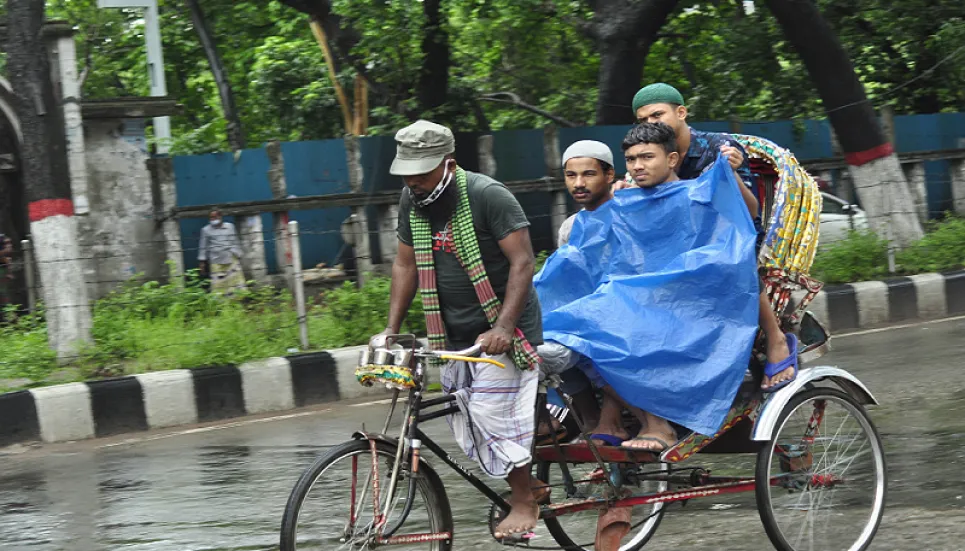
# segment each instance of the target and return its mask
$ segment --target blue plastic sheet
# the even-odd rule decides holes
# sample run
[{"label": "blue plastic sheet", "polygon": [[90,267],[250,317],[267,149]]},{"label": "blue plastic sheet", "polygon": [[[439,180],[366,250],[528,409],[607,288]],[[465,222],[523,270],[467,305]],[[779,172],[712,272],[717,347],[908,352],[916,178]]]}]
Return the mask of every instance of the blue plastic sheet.
[{"label": "blue plastic sheet", "polygon": [[578,213],[568,243],[551,255],[534,282],[543,309],[544,339],[561,343],[592,359],[603,378],[629,403],[702,434],[714,434],[722,424],[745,373],[758,326],[759,290],[755,250],[756,232],[732,171],[723,157],[699,179],[671,182],[649,189],[632,188],[616,192],[615,197],[595,211]]}]

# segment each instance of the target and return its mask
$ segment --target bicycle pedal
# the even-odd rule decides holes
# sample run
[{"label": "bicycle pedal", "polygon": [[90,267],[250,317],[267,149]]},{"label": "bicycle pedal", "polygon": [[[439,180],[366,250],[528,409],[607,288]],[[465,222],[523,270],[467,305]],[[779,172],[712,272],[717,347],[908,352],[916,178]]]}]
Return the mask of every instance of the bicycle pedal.
[{"label": "bicycle pedal", "polygon": [[527,533],[507,536],[496,541],[502,545],[521,546],[528,546],[531,540],[536,538],[536,534],[532,531]]}]

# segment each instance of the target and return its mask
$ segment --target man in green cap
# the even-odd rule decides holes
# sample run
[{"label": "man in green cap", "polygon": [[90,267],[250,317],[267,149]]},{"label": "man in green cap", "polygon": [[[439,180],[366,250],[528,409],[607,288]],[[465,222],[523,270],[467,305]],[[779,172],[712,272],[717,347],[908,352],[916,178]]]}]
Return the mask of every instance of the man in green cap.
[{"label": "man in green cap", "polygon": [[456,165],[454,137],[450,129],[422,119],[396,133],[397,153],[389,172],[402,177],[406,187],[400,200],[397,234],[400,243],[393,267],[387,330],[371,339],[372,346],[384,346],[386,335],[398,333],[417,289],[421,292],[430,346],[433,350],[466,348],[479,343],[484,354],[506,364],[505,370],[486,363],[451,362],[442,369],[441,383],[446,392],[455,395],[460,412],[449,417],[456,441],[491,477],[506,478],[511,488],[510,513],[495,529],[497,539],[527,532],[536,526],[539,510],[530,479],[531,447],[535,425],[535,409],[540,359],[534,347],[543,343],[541,312],[532,281],[535,261],[528,229],[530,224],[517,200],[504,185],[484,175],[463,170]]},{"label": "man in green cap", "polygon": [[[754,192],[755,188],[746,153],[742,146],[730,134],[699,131],[690,127],[686,122],[688,111],[682,95],[676,88],[665,83],[655,83],[640,89],[633,98],[632,107],[638,122],[665,123],[673,129],[676,135],[677,151],[681,159],[677,171],[679,178],[685,180],[695,179],[710,168],[721,154],[725,155],[739,182],[743,182],[745,186],[740,186],[740,193],[750,212],[758,232],[758,246],[760,246],[763,230],[760,217],[760,203]],[[767,364],[764,372],[774,374],[763,378],[762,389],[766,392],[773,392],[789,383],[796,375],[798,367],[796,353],[792,353],[792,349],[796,349],[796,340],[792,334],[785,335],[765,293],[760,294],[760,325],[764,332],[767,345]],[[632,179],[628,178],[626,182],[618,182],[614,189],[620,189],[633,186]]]}]

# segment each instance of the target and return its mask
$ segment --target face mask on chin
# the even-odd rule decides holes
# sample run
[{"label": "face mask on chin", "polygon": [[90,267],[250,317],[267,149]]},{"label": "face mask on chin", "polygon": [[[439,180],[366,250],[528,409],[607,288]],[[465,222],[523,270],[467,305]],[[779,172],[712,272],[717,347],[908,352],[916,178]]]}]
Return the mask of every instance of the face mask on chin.
[{"label": "face mask on chin", "polygon": [[211,224],[216,227],[221,227],[223,222],[222,218],[211,219]]},{"label": "face mask on chin", "polygon": [[451,159],[446,161],[444,173],[436,187],[428,195],[423,198],[418,197],[409,187],[410,197],[417,206],[422,208],[426,208],[441,196],[451,182],[453,174],[449,170],[450,163],[455,162]]}]

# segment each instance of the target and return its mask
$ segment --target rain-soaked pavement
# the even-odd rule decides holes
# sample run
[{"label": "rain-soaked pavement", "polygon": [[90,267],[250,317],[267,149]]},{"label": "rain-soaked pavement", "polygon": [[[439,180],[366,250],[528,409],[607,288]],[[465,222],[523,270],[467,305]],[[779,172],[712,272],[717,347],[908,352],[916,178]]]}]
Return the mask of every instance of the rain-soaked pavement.
[{"label": "rain-soaked pavement", "polygon": [[[214,430],[142,435],[136,441],[104,440],[27,449],[0,450],[0,550],[125,550],[277,550],[279,523],[288,494],[303,468],[328,447],[345,440],[362,422],[376,428],[385,414],[385,405],[340,406],[253,423],[245,421]],[[889,471],[889,492],[886,514],[872,550],[965,550],[965,408],[965,319],[836,338],[834,352],[818,363],[845,367],[866,383],[883,405],[870,411],[885,442]],[[650,546],[676,546],[692,550],[749,550],[772,549],[759,522],[752,493],[670,508]],[[497,549],[484,525],[485,501],[449,472],[443,472],[456,520],[456,551]],[[753,458],[742,456],[722,460],[750,467]],[[429,433],[447,438],[444,422]],[[534,544],[552,546],[550,536],[539,536]]]}]

